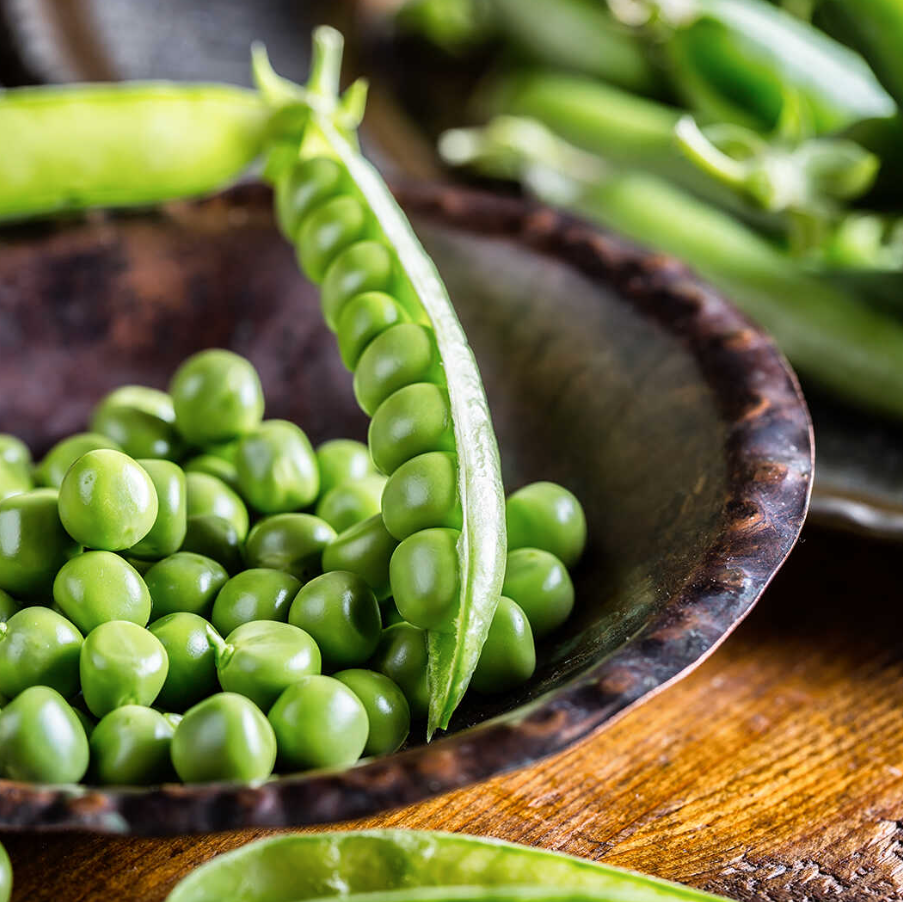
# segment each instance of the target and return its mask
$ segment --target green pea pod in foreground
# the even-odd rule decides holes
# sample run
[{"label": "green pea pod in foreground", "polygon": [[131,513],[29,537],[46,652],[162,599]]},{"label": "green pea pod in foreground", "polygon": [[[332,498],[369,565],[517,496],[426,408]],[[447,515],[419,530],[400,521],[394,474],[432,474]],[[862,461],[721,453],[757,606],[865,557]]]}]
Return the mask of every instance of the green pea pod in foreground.
[{"label": "green pea pod in foreground", "polygon": [[195,196],[218,190],[236,178],[259,154],[269,127],[270,111],[255,92],[225,85],[179,84],[159,81],[0,90],[0,219],[23,218],[72,209],[152,204],[175,198]]},{"label": "green pea pod in foreground", "polygon": [[458,902],[489,902],[561,902],[582,899],[612,902],[710,902],[719,898],[693,889],[581,859],[519,845],[464,835],[398,830],[292,835],[262,840],[223,855],[195,870],[173,890],[165,902],[304,902],[329,899],[363,902]]}]

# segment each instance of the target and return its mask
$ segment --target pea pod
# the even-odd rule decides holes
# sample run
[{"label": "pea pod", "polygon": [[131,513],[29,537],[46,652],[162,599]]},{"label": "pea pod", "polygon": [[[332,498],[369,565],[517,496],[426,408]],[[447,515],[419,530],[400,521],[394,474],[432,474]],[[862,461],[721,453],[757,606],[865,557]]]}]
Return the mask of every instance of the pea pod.
[{"label": "pea pod", "polygon": [[[478,368],[441,278],[376,170],[358,153],[354,131],[363,112],[363,87],[358,83],[341,98],[337,97],[343,38],[329,27],[315,31],[312,74],[307,88],[300,88],[275,75],[261,49],[255,52],[254,72],[262,92],[275,107],[302,106],[310,115],[294,163],[280,166],[274,153],[269,171],[274,180],[281,226],[297,247],[300,265],[313,280],[322,283],[322,306],[327,325],[338,333],[345,306],[364,293],[380,292],[406,314],[392,319],[379,312],[386,329],[363,330],[355,323],[355,340],[366,334],[365,347],[345,356],[354,366],[354,390],[364,411],[372,415],[398,391],[414,383],[440,384],[446,392],[454,449],[444,462],[452,464],[452,489],[419,516],[393,518],[402,531],[454,524],[457,578],[454,604],[429,637],[430,702],[428,736],[447,725],[470,682],[499,599],[505,564],[504,502],[497,445]],[[438,446],[429,449],[405,437],[407,447],[437,452],[449,446],[444,436],[437,436]],[[390,454],[382,447],[383,456],[399,466],[407,460],[406,454]],[[405,492],[395,493],[403,504]],[[407,542],[417,541],[417,532]]]}]

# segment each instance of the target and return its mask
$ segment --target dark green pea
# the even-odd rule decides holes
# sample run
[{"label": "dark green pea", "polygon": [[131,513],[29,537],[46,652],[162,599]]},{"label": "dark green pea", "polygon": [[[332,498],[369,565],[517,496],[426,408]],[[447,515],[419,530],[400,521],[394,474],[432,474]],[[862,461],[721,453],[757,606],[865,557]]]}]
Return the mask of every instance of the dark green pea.
[{"label": "dark green pea", "polygon": [[156,785],[173,780],[175,776],[170,757],[170,749],[178,718],[171,715],[166,715],[148,707],[125,705],[107,713],[95,727],[89,741],[91,760],[91,780],[101,785]]},{"label": "dark green pea", "polygon": [[382,243],[367,239],[349,246],[338,255],[328,268],[321,289],[321,307],[327,326],[333,331],[337,330],[338,321],[344,305],[354,296],[363,292],[387,290],[393,280],[394,258],[389,249]]},{"label": "dark green pea", "polygon": [[5,591],[0,590],[0,623],[6,623],[21,607],[17,601]]},{"label": "dark green pea", "polygon": [[224,691],[237,693],[248,697],[262,710],[266,711],[272,706],[282,691],[302,678],[321,672],[321,654],[313,638],[304,630],[290,624],[272,621],[259,621],[243,624],[230,633],[224,642],[219,642],[216,653],[218,679]]},{"label": "dark green pea", "polygon": [[170,384],[170,393],[173,400],[179,432],[191,444],[198,446],[227,441],[246,434],[256,428],[261,422],[264,409],[264,397],[258,374],[249,361],[229,351],[215,349],[200,352],[190,357],[179,367]]},{"label": "dark green pea", "polygon": [[574,588],[567,570],[562,562],[550,552],[532,548],[521,548],[508,553],[503,594],[517,603],[529,620],[535,638],[542,638],[563,624],[569,617],[574,605]]},{"label": "dark green pea", "polygon": [[28,493],[11,496],[0,503],[0,587],[16,596],[50,595],[56,574],[65,562],[82,551],[79,544],[70,537],[63,527],[58,510],[58,492],[54,489],[38,489]]},{"label": "dark green pea", "polygon": [[90,425],[92,431],[106,436],[116,442],[124,452],[135,458],[176,459],[182,454],[182,441],[175,427],[175,414],[172,400],[166,393],[141,386],[124,386],[106,396],[94,409]]},{"label": "dark green pea", "polygon": [[146,459],[136,461],[146,471],[154,485],[158,501],[158,512],[154,525],[144,538],[128,551],[131,556],[158,560],[174,553],[182,547],[187,529],[187,486],[185,474],[179,466],[169,461]]},{"label": "dark green pea", "polygon": [[81,544],[98,550],[117,551],[130,548],[146,536],[155,524],[158,512],[158,501],[155,487],[148,473],[131,458],[118,451],[104,449],[87,452],[72,465],[64,478],[59,494],[59,516],[68,533]]},{"label": "dark green pea", "polygon": [[32,686],[22,692],[4,708],[0,716],[0,761],[4,777],[18,781],[51,784],[77,784],[85,775],[89,762],[89,744],[82,725],[72,708],[56,690],[45,686]]},{"label": "dark green pea", "polygon": [[306,216],[296,236],[297,255],[299,264],[307,276],[316,283],[321,282],[329,265],[343,249],[363,236],[367,223],[366,211],[360,201],[350,195],[339,195],[321,204]]},{"label": "dark green pea", "polygon": [[31,453],[27,445],[17,437],[9,434],[0,434],[0,461],[26,475],[30,474],[33,466]]},{"label": "dark green pea", "polygon": [[463,517],[458,489],[457,468],[457,455],[447,452],[429,452],[412,459],[401,465],[388,480],[382,498],[382,515],[387,529],[396,539],[403,540],[417,532],[432,527],[462,528]]},{"label": "dark green pea", "polygon": [[162,644],[166,652],[169,664],[165,681],[155,703],[164,710],[182,712],[204,698],[217,692],[219,687],[216,672],[215,649],[210,633],[212,628],[208,622],[198,615],[187,612],[178,612],[164,616],[154,622],[147,628]]},{"label": "dark green pea", "polygon": [[367,756],[391,754],[401,747],[409,734],[411,717],[409,704],[400,688],[384,674],[364,669],[348,669],[335,674],[334,678],[349,688],[358,698],[366,710],[369,726],[368,737],[363,753]]},{"label": "dark green pea", "polygon": [[53,688],[66,698],[72,697],[79,689],[79,656],[84,637],[71,622],[51,609],[39,606],[32,606],[21,610],[4,623],[0,623],[0,693],[11,699],[30,686],[43,685]]},{"label": "dark green pea", "polygon": [[123,558],[110,552],[92,551],[73,558],[61,568],[54,583],[53,597],[60,610],[84,633],[88,633],[102,623],[114,620],[125,620],[144,626],[148,623],[151,611],[151,596],[145,582],[135,569]]},{"label": "dark green pea", "polygon": [[342,308],[337,325],[337,338],[340,352],[344,365],[350,370],[354,370],[364,350],[374,338],[391,327],[398,324],[408,322],[410,318],[402,306],[393,297],[381,292],[365,292],[347,301]]},{"label": "dark green pea", "polygon": [[317,449],[316,454],[320,475],[320,497],[324,496],[335,487],[344,483],[361,479],[376,473],[368,447],[361,442],[348,439],[334,439],[322,443]]},{"label": "dark green pea", "polygon": [[457,546],[461,533],[453,529],[436,528],[419,531],[403,541],[393,555],[390,567],[392,593],[399,611],[407,622],[423,628],[442,631],[449,629],[457,613],[459,590],[459,564]]},{"label": "dark green pea", "polygon": [[288,768],[296,770],[315,768],[333,768],[349,766],[359,759],[367,742],[369,727],[366,710],[355,694],[339,681],[327,676],[307,676],[287,688],[272,707],[268,715],[277,739],[280,761]]},{"label": "dark green pea", "polygon": [[354,666],[366,662],[375,650],[381,633],[381,617],[378,603],[371,589],[361,577],[348,571],[334,571],[320,576],[306,584],[299,592],[292,603],[287,622],[304,630],[313,637],[321,651],[324,668],[330,671]]},{"label": "dark green pea", "polygon": [[[239,493],[238,475],[236,466],[233,462],[211,453],[206,453],[193,458],[185,463],[184,467],[185,473],[204,473],[219,479],[235,492]],[[237,450],[238,443],[236,442],[233,447]]]},{"label": "dark green pea", "polygon": [[371,663],[373,669],[383,674],[399,686],[408,702],[412,717],[417,718],[426,717],[429,707],[427,632],[404,621],[384,629]]},{"label": "dark green pea", "polygon": [[373,461],[382,472],[390,475],[402,464],[428,451],[455,451],[455,438],[447,391],[443,386],[427,383],[415,383],[400,389],[391,395],[379,406],[370,424],[368,441]]},{"label": "dark green pea", "polygon": [[182,551],[170,556],[154,565],[144,576],[152,601],[152,615],[155,620],[176,612],[188,612],[207,618],[211,612],[215,598],[229,579],[228,572],[216,561],[200,554]]},{"label": "dark green pea", "polygon": [[327,522],[339,533],[379,513],[381,506],[381,500],[387,479],[380,475],[372,475],[336,486],[321,498],[316,507],[316,515]]},{"label": "dark green pea", "polygon": [[259,521],[250,532],[245,549],[246,562],[249,567],[279,570],[292,574],[303,583],[322,572],[321,561],[324,549],[336,538],[335,532],[329,524],[317,517],[307,514],[288,513],[275,515]]},{"label": "dark green pea", "polygon": [[122,450],[118,443],[99,433],[80,433],[68,437],[53,446],[35,470],[35,481],[40,485],[59,489],[67,472],[73,463],[88,452],[101,449]]},{"label": "dark green pea", "polygon": [[322,564],[324,572],[343,570],[358,574],[368,584],[378,600],[386,599],[391,593],[389,570],[390,560],[398,544],[386,529],[381,515],[376,515],[349,528],[339,535],[328,545],[323,553]]},{"label": "dark green pea", "polygon": [[182,546],[183,551],[196,553],[210,558],[217,562],[230,574],[238,573],[244,566],[243,545],[233,524],[217,516],[207,515],[188,517],[186,536]]},{"label": "dark green pea", "polygon": [[207,474],[194,472],[186,474],[187,498],[187,517],[206,516],[215,516],[230,522],[234,527],[241,542],[247,537],[249,526],[249,517],[247,509],[241,498],[221,480]]},{"label": "dark green pea", "polygon": [[85,637],[80,656],[80,676],[83,695],[89,711],[99,718],[116,708],[128,705],[151,706],[165,683],[168,666],[166,651],[159,639],[148,630],[128,621],[111,621],[100,625]]},{"label": "dark green pea", "polygon": [[528,619],[522,609],[509,598],[501,596],[471,682],[474,689],[482,694],[493,694],[505,692],[524,683],[532,676],[535,669],[536,660],[533,636]]},{"label": "dark green pea", "polygon": [[224,692],[214,695],[191,708],[176,728],[171,747],[172,762],[179,777],[184,783],[202,783],[226,781],[246,782],[264,780],[272,773],[277,751],[276,738],[269,721],[254,703],[242,695]]},{"label": "dark green pea", "polygon": [[538,482],[523,487],[508,497],[506,504],[506,516],[509,550],[527,547],[545,550],[555,555],[568,567],[572,567],[582,554],[586,541],[586,522],[584,513],[579,501],[571,492],[559,485],[549,482]]},{"label": "dark green pea", "polygon": [[302,222],[309,212],[326,200],[338,194],[343,184],[343,169],[335,160],[325,157],[313,157],[296,163],[287,178],[280,180],[277,188],[276,209],[280,227],[290,240],[295,241]]},{"label": "dark green pea", "polygon": [[8,464],[0,457],[0,501],[12,496],[33,490],[34,486],[31,474],[14,465]]},{"label": "dark green pea", "polygon": [[374,339],[362,353],[354,374],[354,392],[360,407],[372,417],[382,402],[400,388],[418,382],[443,382],[443,377],[433,333],[430,329],[416,323],[404,323],[389,328]]},{"label": "dark green pea", "polygon": [[236,466],[241,494],[255,510],[267,514],[273,514],[299,510],[313,503],[319,491],[319,472],[314,451],[305,433],[293,423],[282,420],[267,420],[259,428],[242,439],[237,449]]},{"label": "dark green pea", "polygon": [[286,621],[291,604],[301,587],[301,582],[290,574],[277,570],[258,568],[245,571],[231,578],[217,595],[212,612],[212,623],[224,637],[243,624],[255,621]]}]

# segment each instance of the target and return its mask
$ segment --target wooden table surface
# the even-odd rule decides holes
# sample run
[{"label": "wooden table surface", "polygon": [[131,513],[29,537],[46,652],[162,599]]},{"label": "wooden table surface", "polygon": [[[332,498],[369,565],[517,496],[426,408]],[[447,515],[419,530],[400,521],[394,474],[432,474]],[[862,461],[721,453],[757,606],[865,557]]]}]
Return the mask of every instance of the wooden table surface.
[{"label": "wooden table surface", "polygon": [[[539,845],[672,879],[744,900],[882,900],[903,898],[903,669],[899,548],[811,530],[751,616],[710,660],[688,677],[579,747],[527,770],[500,777],[478,787],[348,826],[400,826],[468,832]],[[265,834],[261,831],[159,840],[69,835],[10,835],[4,838],[15,868],[15,900],[69,902],[104,900],[160,901],[180,876],[209,857]]]}]

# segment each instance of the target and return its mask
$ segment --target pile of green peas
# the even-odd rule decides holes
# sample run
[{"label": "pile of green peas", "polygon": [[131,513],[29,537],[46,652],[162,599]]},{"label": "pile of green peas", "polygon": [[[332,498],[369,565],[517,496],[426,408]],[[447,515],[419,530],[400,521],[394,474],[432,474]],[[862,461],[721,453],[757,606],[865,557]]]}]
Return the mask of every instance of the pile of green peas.
[{"label": "pile of green peas", "polygon": [[[315,449],[297,424],[264,418],[264,395],[252,363],[227,350],[207,350],[190,357],[176,372],[167,391],[127,385],[106,396],[93,411],[89,431],[63,439],[35,466],[27,446],[11,435],[0,439],[0,775],[26,782],[148,785],[166,782],[256,781],[279,772],[348,766],[362,757],[392,753],[406,742],[412,721],[424,717],[428,708],[427,632],[402,619],[389,588],[403,579],[421,583],[418,591],[447,591],[441,574],[431,573],[385,527],[387,478],[375,466],[366,444],[346,439],[329,440]],[[575,596],[568,571],[584,549],[586,530],[582,508],[570,492],[551,483],[534,483],[508,499],[509,556],[504,592],[471,684],[480,693],[504,692],[531,678],[536,664],[534,640],[558,628],[571,613]]]}]

